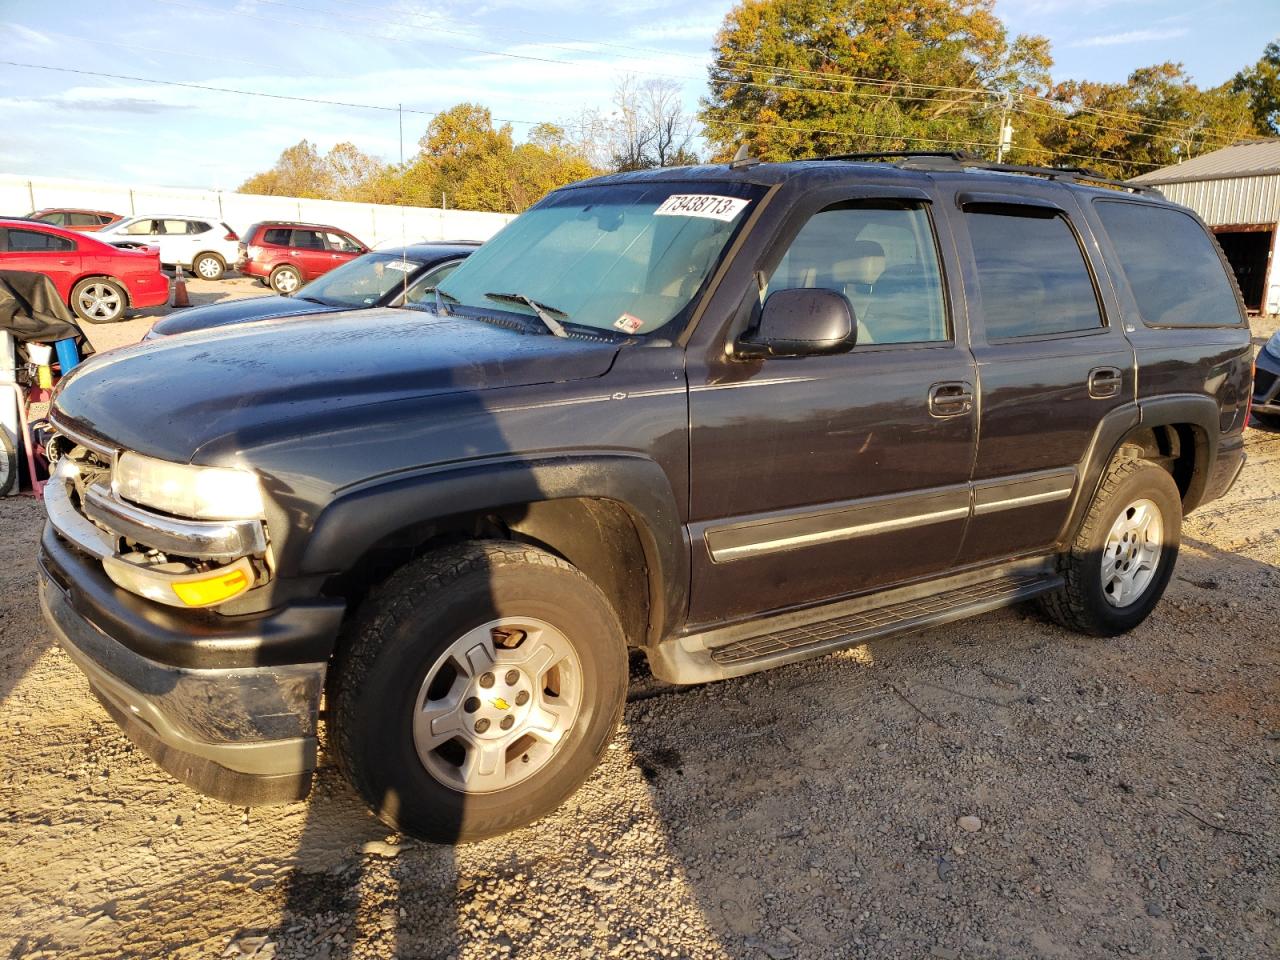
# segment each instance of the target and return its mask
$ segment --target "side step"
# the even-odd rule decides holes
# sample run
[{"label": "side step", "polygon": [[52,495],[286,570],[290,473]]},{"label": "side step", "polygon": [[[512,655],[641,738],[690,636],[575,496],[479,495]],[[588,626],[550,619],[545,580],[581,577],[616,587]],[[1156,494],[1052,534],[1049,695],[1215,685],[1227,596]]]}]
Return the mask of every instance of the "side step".
[{"label": "side step", "polygon": [[1046,559],[987,570],[802,611],[664,641],[648,655],[654,673],[665,682],[699,683],[739,676],[837,651],[880,637],[932,627],[1021,602],[1062,586],[1063,581]]}]

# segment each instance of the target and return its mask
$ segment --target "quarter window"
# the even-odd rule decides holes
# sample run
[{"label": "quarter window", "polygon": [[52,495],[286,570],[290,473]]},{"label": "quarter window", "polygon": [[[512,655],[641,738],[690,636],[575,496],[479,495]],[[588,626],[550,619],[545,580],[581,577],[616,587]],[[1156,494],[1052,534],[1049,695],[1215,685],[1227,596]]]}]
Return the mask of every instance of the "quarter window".
[{"label": "quarter window", "polygon": [[969,208],[966,218],[974,254],[987,339],[1038,337],[1098,330],[1102,323],[1096,290],[1074,231],[1061,213],[1035,208]]},{"label": "quarter window", "polygon": [[921,206],[846,203],[823,209],[805,224],[770,277],[767,291],[818,287],[842,294],[852,306],[858,329],[857,344],[894,344],[947,341],[948,337],[936,245],[927,209]]},{"label": "quarter window", "polygon": [[1155,326],[1236,326],[1242,322],[1239,307],[1220,257],[1207,233],[1195,220],[1180,211],[1137,203],[1105,201],[1096,203],[1096,209],[1113,244],[1121,269],[1129,283],[1144,323]]}]

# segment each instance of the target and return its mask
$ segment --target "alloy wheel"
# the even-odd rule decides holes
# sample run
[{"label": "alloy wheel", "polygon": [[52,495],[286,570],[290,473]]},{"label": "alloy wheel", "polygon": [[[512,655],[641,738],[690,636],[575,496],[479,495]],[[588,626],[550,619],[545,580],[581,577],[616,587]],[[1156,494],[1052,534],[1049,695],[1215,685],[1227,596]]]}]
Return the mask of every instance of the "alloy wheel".
[{"label": "alloy wheel", "polygon": [[582,667],[572,642],[553,625],[531,618],[502,618],[471,629],[447,648],[427,673],[417,697],[412,720],[413,741],[419,758],[431,776],[450,788],[465,793],[490,793],[511,787],[547,766],[576,722],[583,702]]},{"label": "alloy wheel", "polygon": [[79,308],[84,315],[96,320],[112,320],[123,310],[122,296],[118,290],[106,283],[92,283],[81,289],[78,298]]},{"label": "alloy wheel", "polygon": [[1101,569],[1103,595],[1110,604],[1117,607],[1126,607],[1137,601],[1144,593],[1152,581],[1158,568],[1163,546],[1163,523],[1159,507],[1150,499],[1139,499],[1130,504],[1120,513],[1108,534],[1104,544]]}]

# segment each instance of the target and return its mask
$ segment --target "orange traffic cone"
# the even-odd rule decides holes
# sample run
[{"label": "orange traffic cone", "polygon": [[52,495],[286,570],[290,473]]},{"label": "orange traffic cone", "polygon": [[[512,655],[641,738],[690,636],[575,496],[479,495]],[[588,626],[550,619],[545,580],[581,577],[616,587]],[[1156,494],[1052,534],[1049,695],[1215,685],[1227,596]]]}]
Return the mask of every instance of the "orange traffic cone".
[{"label": "orange traffic cone", "polygon": [[174,284],[173,301],[172,305],[174,308],[187,307],[191,305],[188,293],[184,272],[182,267],[179,264],[176,268],[176,274]]}]

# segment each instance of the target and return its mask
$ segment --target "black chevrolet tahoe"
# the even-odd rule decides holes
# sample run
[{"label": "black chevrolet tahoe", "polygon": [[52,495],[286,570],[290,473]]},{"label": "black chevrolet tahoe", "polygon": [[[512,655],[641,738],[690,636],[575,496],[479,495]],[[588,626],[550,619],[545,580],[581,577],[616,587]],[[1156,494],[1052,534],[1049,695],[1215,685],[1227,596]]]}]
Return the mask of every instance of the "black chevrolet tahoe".
[{"label": "black chevrolet tahoe", "polygon": [[388,825],[422,838],[455,843],[507,831],[552,811],[585,780],[616,731],[628,686],[629,648],[643,651],[656,677],[682,685],[734,677],[1035,598],[1063,627],[1105,638],[1137,627],[1160,599],[1175,564],[1183,515],[1226,492],[1241,469],[1253,370],[1249,328],[1224,259],[1200,220],[1154,193],[1075,170],[997,166],[963,155],[857,156],[780,164],[750,161],[607,176],[556,190],[473,254],[413,310],[370,310],[178,336],[103,355],[63,379],[50,414],[56,433],[39,565],[46,619],[109,713],[157,764],[196,789],[239,805],[300,800],[311,787],[323,706],[326,751]]}]

